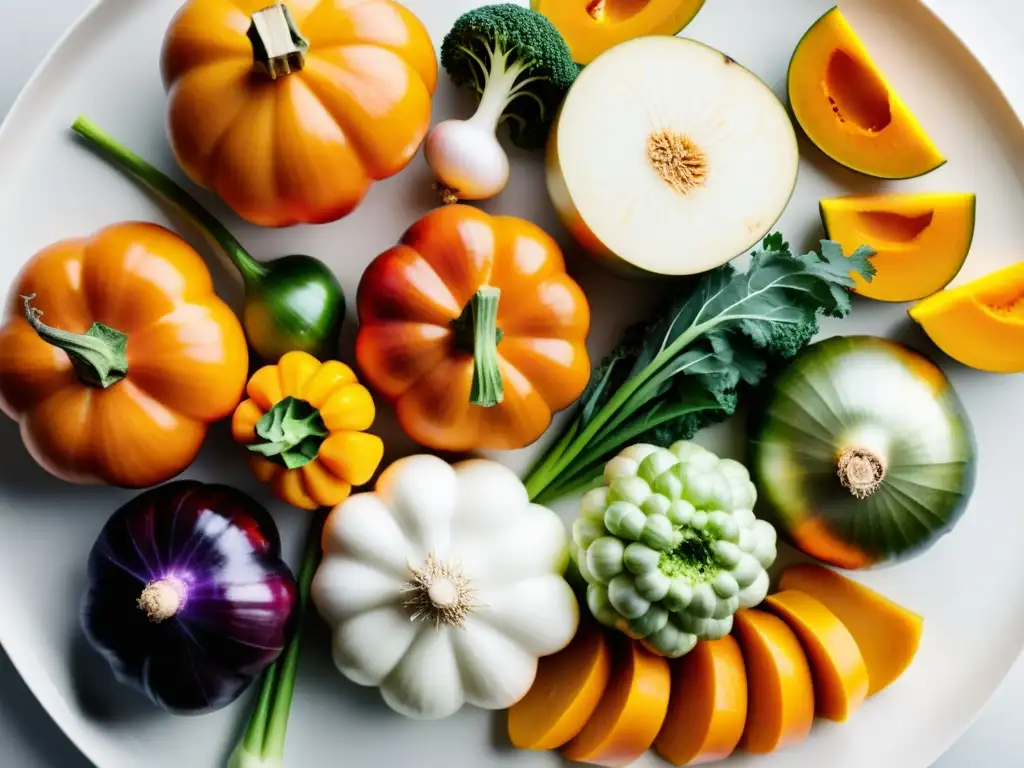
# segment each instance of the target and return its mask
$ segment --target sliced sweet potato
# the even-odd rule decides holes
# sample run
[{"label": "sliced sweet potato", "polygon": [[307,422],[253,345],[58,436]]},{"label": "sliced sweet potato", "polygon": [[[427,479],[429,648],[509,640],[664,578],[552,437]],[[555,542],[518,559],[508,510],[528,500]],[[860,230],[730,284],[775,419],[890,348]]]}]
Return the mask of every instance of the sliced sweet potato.
[{"label": "sliced sweet potato", "polygon": [[603,632],[594,621],[582,622],[572,642],[560,652],[540,659],[537,675],[531,688],[525,697],[509,709],[508,732],[512,744],[519,749],[544,750],[557,749],[578,735],[593,714],[606,689],[611,672],[611,650]]},{"label": "sliced sweet potato", "polygon": [[562,749],[565,759],[614,768],[627,765],[640,757],[653,743],[665,719],[670,695],[671,677],[667,660],[648,651],[638,642],[622,637],[623,641],[614,654],[612,674],[606,691],[593,715],[579,734]]},{"label": "sliced sweet potato", "polygon": [[867,695],[869,682],[867,667],[860,649],[850,632],[834,613],[818,600],[802,592],[786,590],[767,597],[763,604],[764,608],[781,618],[796,634],[807,655],[810,664],[813,682],[816,714],[830,720],[844,722],[861,706]]},{"label": "sliced sweet potato", "polygon": [[764,754],[799,743],[809,734],[814,718],[814,691],[808,659],[795,633],[778,617],[760,610],[744,610],[735,614],[733,630],[742,649],[748,683],[748,711],[740,748],[751,753]]},{"label": "sliced sweet potato", "polygon": [[691,652],[672,664],[672,688],[669,706],[665,721],[655,743],[655,748],[662,758],[676,766],[705,764],[726,758],[734,751],[742,735],[747,714],[747,678],[741,650],[734,637],[726,636],[720,639],[700,641]]},{"label": "sliced sweet potato", "polygon": [[798,590],[815,598],[831,610],[847,628],[855,640],[865,660],[869,679],[868,696],[874,695],[899,678],[911,663],[919,648],[923,627],[923,618],[888,599],[873,590],[830,569],[816,564],[798,564],[786,569],[780,577],[780,590]]}]

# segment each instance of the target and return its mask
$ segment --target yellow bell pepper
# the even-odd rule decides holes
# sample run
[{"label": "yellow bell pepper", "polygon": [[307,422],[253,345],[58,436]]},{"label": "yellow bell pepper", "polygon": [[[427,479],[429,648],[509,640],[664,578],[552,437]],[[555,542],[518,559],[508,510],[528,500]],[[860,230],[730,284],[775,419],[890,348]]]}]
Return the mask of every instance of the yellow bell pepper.
[{"label": "yellow bell pepper", "polygon": [[334,506],[347,498],[353,487],[367,483],[373,476],[383,456],[383,443],[379,437],[365,432],[373,424],[375,408],[370,392],[359,383],[352,369],[338,361],[321,362],[306,352],[292,351],[282,356],[277,364],[264,366],[255,372],[247,383],[245,400],[235,409],[232,420],[232,432],[235,440],[253,452],[250,461],[253,473],[260,481],[268,484],[276,498],[297,507],[311,510],[323,506]]}]

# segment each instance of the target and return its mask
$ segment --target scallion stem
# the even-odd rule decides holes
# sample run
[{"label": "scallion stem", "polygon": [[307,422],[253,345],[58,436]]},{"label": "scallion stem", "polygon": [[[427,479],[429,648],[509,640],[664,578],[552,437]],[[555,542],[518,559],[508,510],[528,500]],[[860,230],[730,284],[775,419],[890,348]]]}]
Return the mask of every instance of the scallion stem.
[{"label": "scallion stem", "polygon": [[279,766],[283,757],[288,722],[293,697],[304,623],[309,602],[310,587],[321,557],[321,537],[328,510],[322,509],[314,516],[298,578],[298,619],[292,635],[283,653],[265,673],[258,699],[242,739],[232,754],[228,768],[258,768],[264,766]]}]

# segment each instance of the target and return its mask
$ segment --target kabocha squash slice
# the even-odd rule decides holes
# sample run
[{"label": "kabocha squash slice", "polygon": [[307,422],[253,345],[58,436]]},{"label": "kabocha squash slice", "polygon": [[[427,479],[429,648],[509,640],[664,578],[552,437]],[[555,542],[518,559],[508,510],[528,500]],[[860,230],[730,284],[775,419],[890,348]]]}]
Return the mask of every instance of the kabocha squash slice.
[{"label": "kabocha squash slice", "polygon": [[607,687],[611,673],[612,654],[608,641],[596,622],[586,621],[581,624],[573,641],[562,651],[540,659],[535,680],[528,694],[508,710],[508,732],[511,743],[518,749],[545,750],[557,749],[579,734],[594,713]]},{"label": "kabocha squash slice", "polygon": [[531,8],[549,18],[565,39],[576,62],[585,65],[609,48],[636,37],[651,35],[675,35],[686,27],[703,7],[705,0],[531,0]]},{"label": "kabocha squash slice", "polygon": [[611,680],[593,715],[579,734],[562,749],[563,757],[569,760],[589,763],[610,768],[627,765],[640,757],[653,743],[664,722],[670,697],[671,677],[667,660],[648,651],[639,642],[623,639],[616,649]]},{"label": "kabocha squash slice", "polygon": [[654,747],[662,758],[676,766],[705,764],[726,758],[734,751],[742,735],[746,721],[748,701],[746,672],[742,654],[736,639],[728,635],[717,640],[701,641],[689,654],[672,664],[672,687],[669,710]]},{"label": "kabocha squash slice", "polygon": [[794,116],[810,140],[829,157],[852,170],[874,177],[896,179],[920,176],[944,164],[945,159],[911,111],[887,81],[854,31],[838,8],[833,8],[819,19],[798,43],[790,63],[788,78],[789,100]]},{"label": "kabocha squash slice", "polygon": [[787,569],[780,575],[779,590],[797,590],[814,597],[829,609],[848,629],[860,648],[867,668],[869,681],[868,697],[883,689],[899,678],[911,663],[919,647],[923,626],[922,617],[900,606],[869,588],[830,569],[816,564],[798,564]]},{"label": "kabocha squash slice", "polygon": [[814,692],[811,673],[807,658],[795,633],[778,617],[761,610],[751,609],[738,612],[734,618],[734,632],[742,649],[748,679],[748,707],[745,727],[739,747],[748,753],[765,754],[802,742],[810,732],[814,717]]},{"label": "kabocha squash slice", "polygon": [[803,592],[788,590],[768,596],[763,607],[785,621],[798,637],[808,657],[814,685],[816,715],[830,720],[842,722],[848,720],[866,698],[869,684],[868,671],[862,654],[852,634],[833,612],[816,599]]},{"label": "kabocha squash slice", "polygon": [[890,193],[873,195],[854,195],[822,200],[819,205],[822,220],[828,238],[851,250],[863,243],[868,244],[877,252],[871,261],[877,272],[869,282],[853,274],[857,294],[877,300],[897,302],[912,301],[929,296],[941,290],[955,278],[966,261],[975,229],[976,199],[973,193]]},{"label": "kabocha squash slice", "polygon": [[1024,260],[955,288],[945,290],[926,299],[909,309],[909,315],[944,353],[966,366],[984,371],[1002,373],[1024,373]]}]

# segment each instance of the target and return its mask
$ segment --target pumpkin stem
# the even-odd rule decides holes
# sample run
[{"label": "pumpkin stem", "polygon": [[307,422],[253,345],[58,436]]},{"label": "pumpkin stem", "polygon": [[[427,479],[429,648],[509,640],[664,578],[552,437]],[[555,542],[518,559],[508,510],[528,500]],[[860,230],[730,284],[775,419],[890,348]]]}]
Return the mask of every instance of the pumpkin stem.
[{"label": "pumpkin stem", "polygon": [[150,620],[155,623],[159,623],[176,615],[184,605],[186,596],[186,589],[184,584],[178,579],[174,577],[166,577],[158,580],[150,581],[143,590],[137,601],[138,607],[145,612]]},{"label": "pumpkin stem", "polygon": [[23,296],[26,319],[42,340],[64,351],[68,356],[81,382],[88,386],[106,388],[120,381],[127,374],[126,335],[103,324],[94,322],[85,334],[72,333],[48,326],[40,320],[44,312],[30,305],[36,294]]},{"label": "pumpkin stem", "polygon": [[277,3],[253,14],[247,34],[253,49],[253,70],[272,79],[303,69],[309,42],[299,31],[293,17],[285,4]]},{"label": "pumpkin stem", "polygon": [[841,484],[857,499],[865,499],[875,492],[880,486],[885,476],[885,468],[881,459],[873,452],[867,449],[854,447],[845,449],[840,455],[837,462],[837,469]]},{"label": "pumpkin stem", "polygon": [[436,627],[445,625],[462,628],[469,613],[483,606],[477,601],[475,590],[465,573],[457,564],[438,561],[430,552],[421,567],[409,566],[411,577],[401,590],[411,595],[403,604],[412,611],[412,621],[432,621]]},{"label": "pumpkin stem", "polygon": [[450,323],[456,337],[455,342],[456,348],[473,354],[474,364],[470,403],[484,407],[491,407],[503,401],[503,383],[497,355],[497,345],[502,341],[503,333],[497,326],[497,318],[500,295],[500,289],[489,286],[482,286],[476,292],[459,317]]},{"label": "pumpkin stem", "polygon": [[328,431],[318,410],[306,401],[288,396],[277,403],[260,419],[255,428],[258,441],[247,446],[248,450],[263,455],[271,461],[290,469],[300,468],[316,458],[321,445],[327,436]]}]

